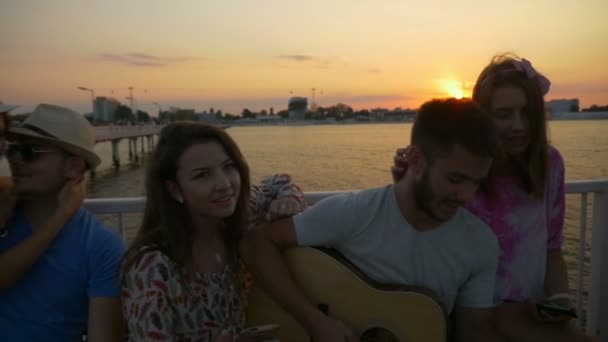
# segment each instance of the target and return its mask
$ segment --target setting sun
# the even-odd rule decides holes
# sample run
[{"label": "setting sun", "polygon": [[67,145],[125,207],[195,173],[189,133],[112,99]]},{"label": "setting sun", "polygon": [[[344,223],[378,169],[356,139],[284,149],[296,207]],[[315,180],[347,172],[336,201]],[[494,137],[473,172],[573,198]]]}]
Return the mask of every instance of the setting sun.
[{"label": "setting sun", "polygon": [[454,80],[442,80],[442,90],[446,92],[448,96],[450,96],[459,99],[463,98],[465,96],[463,88],[463,82],[458,81]]}]

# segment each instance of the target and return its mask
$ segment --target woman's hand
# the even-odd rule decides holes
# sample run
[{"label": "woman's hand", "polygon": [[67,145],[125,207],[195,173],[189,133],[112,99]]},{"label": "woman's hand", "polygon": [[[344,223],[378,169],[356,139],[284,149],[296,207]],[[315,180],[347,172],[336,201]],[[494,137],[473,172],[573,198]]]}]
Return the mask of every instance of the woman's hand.
[{"label": "woman's hand", "polygon": [[408,166],[408,162],[407,155],[411,150],[411,146],[404,148],[398,148],[394,157],[394,164],[391,168],[391,172],[393,179],[395,183],[401,180],[405,175],[407,171]]},{"label": "woman's hand", "polygon": [[0,230],[6,226],[11,218],[14,212],[16,202],[16,198],[9,190],[4,192],[0,192]]},{"label": "woman's hand", "polygon": [[301,211],[301,207],[300,203],[297,199],[290,196],[286,196],[274,200],[271,202],[266,216],[266,220],[273,221],[277,219],[286,217],[294,215]]},{"label": "woman's hand", "polygon": [[79,209],[83,202],[85,195],[85,191],[86,187],[85,185],[84,176],[78,179],[70,180],[64,184],[60,192],[57,197],[58,203],[58,209],[57,214],[61,216],[62,218],[67,219],[73,216],[75,212]]},{"label": "woman's hand", "polygon": [[[526,303],[528,307],[528,310],[536,320],[551,323],[566,323],[572,319],[573,317],[564,313],[559,313],[548,310],[543,310],[542,307],[543,302],[538,302],[530,298]],[[557,305],[566,309],[569,309],[573,307],[570,301],[566,299],[562,300],[553,300],[550,302],[557,304]]]}]

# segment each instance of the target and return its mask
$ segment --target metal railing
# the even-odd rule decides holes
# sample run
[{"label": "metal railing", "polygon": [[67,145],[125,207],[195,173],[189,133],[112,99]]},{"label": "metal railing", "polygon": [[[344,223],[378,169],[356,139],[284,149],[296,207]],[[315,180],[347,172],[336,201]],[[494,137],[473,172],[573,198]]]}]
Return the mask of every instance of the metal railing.
[{"label": "metal railing", "polygon": [[[579,319],[579,324],[584,325],[587,332],[592,335],[599,336],[602,341],[608,341],[608,290],[601,291],[604,287],[608,289],[608,179],[594,180],[571,181],[566,183],[566,194],[580,196],[579,244],[577,254],[576,304],[578,312],[586,311],[586,323]],[[135,198],[115,198],[89,199],[85,200],[85,206],[95,214],[116,214],[118,222],[118,231],[126,241],[123,220],[123,214],[138,213],[143,213],[144,207],[144,198],[139,197]],[[305,192],[305,198],[309,204],[313,204],[326,197],[337,194],[344,193],[350,191],[326,191],[322,192]],[[584,279],[585,260],[588,256],[588,231],[592,233],[590,255],[590,281],[587,289]],[[590,205],[592,205],[592,215],[591,220],[586,216]],[[586,308],[582,305],[585,292],[588,292]],[[589,220],[592,224],[589,230]]]}]

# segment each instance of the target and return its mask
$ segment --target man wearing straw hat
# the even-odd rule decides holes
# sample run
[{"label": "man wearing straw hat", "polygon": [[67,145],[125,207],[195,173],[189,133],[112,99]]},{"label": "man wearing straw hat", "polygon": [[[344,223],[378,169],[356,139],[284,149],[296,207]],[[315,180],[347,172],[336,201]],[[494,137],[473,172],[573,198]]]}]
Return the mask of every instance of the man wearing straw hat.
[{"label": "man wearing straw hat", "polygon": [[[56,237],[31,269],[11,287],[0,290],[0,330],[8,341],[81,341],[83,333],[87,335],[89,341],[119,341],[122,337],[122,319],[117,272],[124,249],[123,241],[118,234],[106,228],[89,212],[81,207],[60,230]],[[54,105],[40,104],[20,126],[9,129],[7,154],[13,177],[13,190],[19,198],[19,204],[0,241],[0,253],[17,245],[39,230],[48,226],[48,222],[63,206],[58,199],[63,188],[82,182],[85,172],[98,166],[101,160],[93,150],[95,139],[94,129],[83,116],[71,110]]]},{"label": "man wearing straw hat", "polygon": [[11,105],[5,104],[0,100],[0,191],[3,191],[10,187],[10,172],[7,164],[2,157],[5,151],[6,143],[6,133],[8,129],[9,125],[9,118],[8,113],[17,107],[16,105]]}]

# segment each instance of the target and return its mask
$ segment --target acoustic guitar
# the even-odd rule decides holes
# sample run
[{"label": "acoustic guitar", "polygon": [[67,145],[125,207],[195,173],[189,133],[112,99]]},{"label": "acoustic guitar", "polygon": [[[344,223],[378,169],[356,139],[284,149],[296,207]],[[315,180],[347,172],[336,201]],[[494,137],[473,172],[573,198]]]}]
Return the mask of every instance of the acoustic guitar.
[{"label": "acoustic guitar", "polygon": [[[383,285],[375,282],[365,275],[335,250],[324,248],[301,247],[287,250],[284,255],[293,278],[309,299],[325,313],[342,321],[361,337],[361,341],[391,342],[395,341],[410,342],[445,342],[447,337],[447,321],[445,313],[432,291],[419,287],[399,285]],[[259,287],[254,285],[249,297],[247,317],[247,326],[253,326],[277,323],[280,327],[280,341],[285,342],[310,342],[311,340],[304,328],[277,304]]]}]

